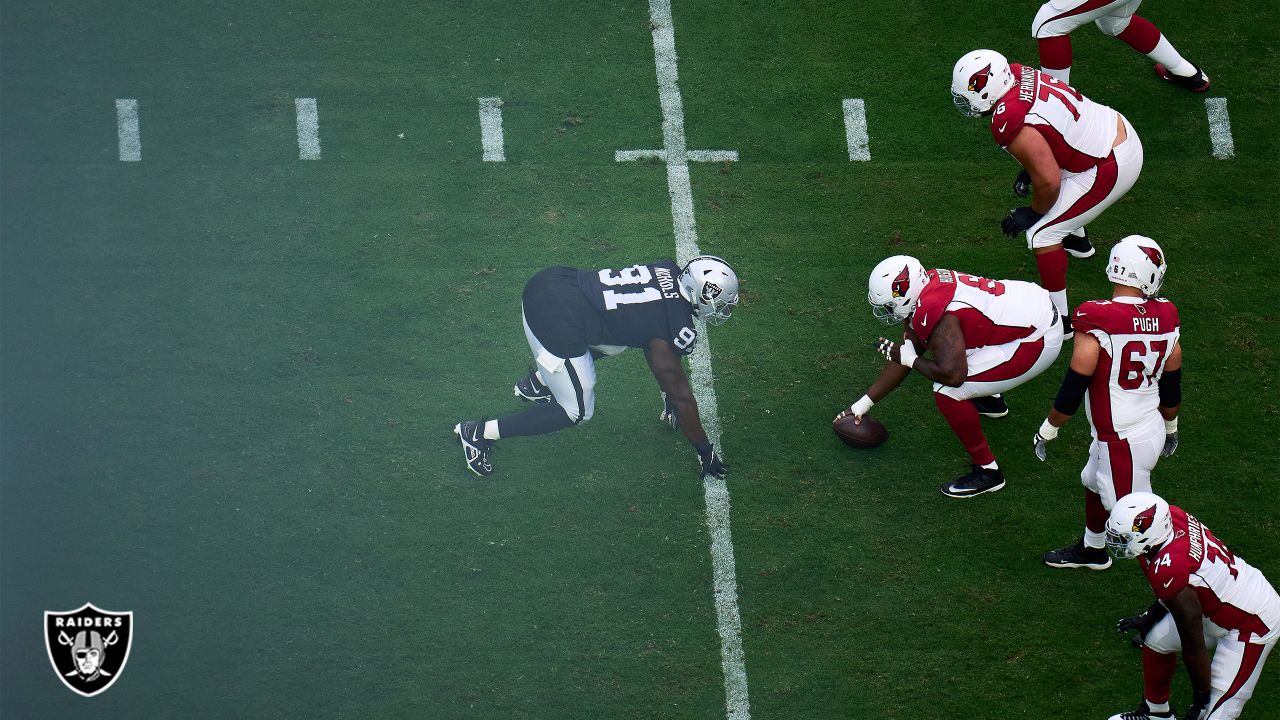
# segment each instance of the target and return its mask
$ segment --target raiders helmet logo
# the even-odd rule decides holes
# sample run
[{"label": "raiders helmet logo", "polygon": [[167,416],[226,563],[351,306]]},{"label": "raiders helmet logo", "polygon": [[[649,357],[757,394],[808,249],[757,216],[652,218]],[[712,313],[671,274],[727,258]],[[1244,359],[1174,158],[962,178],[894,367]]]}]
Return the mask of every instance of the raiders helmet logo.
[{"label": "raiders helmet logo", "polygon": [[971,92],[981,92],[986,86],[988,81],[991,76],[991,66],[990,64],[972,75],[969,80],[968,89]]},{"label": "raiders helmet logo", "polygon": [[111,612],[98,609],[89,602],[77,610],[62,612],[45,611],[44,618],[46,647],[51,664],[56,674],[69,689],[85,697],[91,697],[102,693],[117,680],[128,659],[132,636],[132,612]]},{"label": "raiders helmet logo", "polygon": [[704,302],[709,302],[719,297],[723,291],[722,288],[711,282],[706,282],[703,287],[701,295]]},{"label": "raiders helmet logo", "polygon": [[1162,255],[1159,249],[1152,247],[1140,245],[1139,247],[1146,256],[1158,267],[1164,263]]},{"label": "raiders helmet logo", "polygon": [[892,297],[896,298],[905,296],[910,287],[910,279],[909,266],[904,266],[903,270],[895,278],[891,286]]},{"label": "raiders helmet logo", "polygon": [[1136,533],[1144,533],[1151,529],[1154,522],[1156,511],[1156,506],[1153,506],[1135,516],[1131,530]]}]

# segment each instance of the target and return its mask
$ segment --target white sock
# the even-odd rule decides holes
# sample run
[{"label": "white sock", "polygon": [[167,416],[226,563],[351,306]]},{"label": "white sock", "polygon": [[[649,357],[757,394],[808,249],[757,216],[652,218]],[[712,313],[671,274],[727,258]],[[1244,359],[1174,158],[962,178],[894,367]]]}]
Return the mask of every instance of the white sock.
[{"label": "white sock", "polygon": [[496,440],[500,439],[500,435],[497,420],[486,420],[483,433],[485,439],[492,440]]},{"label": "white sock", "polygon": [[997,462],[993,461],[993,462],[985,465],[981,465],[982,469],[993,470],[998,470],[998,466]]},{"label": "white sock", "polygon": [[1157,46],[1147,56],[1164,65],[1172,74],[1184,77],[1188,77],[1195,74],[1195,67],[1181,56],[1162,34]]},{"label": "white sock", "polygon": [[1167,713],[1170,711],[1170,707],[1168,703],[1155,703],[1144,698],[1144,700],[1151,712],[1160,713]]},{"label": "white sock", "polygon": [[1070,67],[1060,69],[1056,69],[1041,67],[1040,70],[1044,73],[1049,75],[1059,80],[1065,84],[1069,84]]},{"label": "white sock", "polygon": [[1089,548],[1098,549],[1103,549],[1105,546],[1105,533],[1095,533],[1086,527],[1084,532],[1083,539],[1084,545]]},{"label": "white sock", "polygon": [[1054,306],[1058,311],[1060,316],[1067,317],[1068,315],[1067,296],[1065,290],[1049,292]]}]

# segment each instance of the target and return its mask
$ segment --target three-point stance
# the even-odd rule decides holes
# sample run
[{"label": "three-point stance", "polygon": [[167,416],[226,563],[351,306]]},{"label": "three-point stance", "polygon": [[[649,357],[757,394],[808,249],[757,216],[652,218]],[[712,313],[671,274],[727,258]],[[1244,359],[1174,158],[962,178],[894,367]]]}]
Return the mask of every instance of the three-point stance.
[{"label": "three-point stance", "polygon": [[1210,80],[1199,67],[1184,59],[1156,27],[1143,17],[1135,14],[1142,0],[1113,0],[1109,2],[1094,0],[1049,0],[1041,6],[1032,24],[1032,36],[1037,39],[1042,71],[1068,84],[1072,59],[1072,47],[1069,33],[1092,21],[1104,34],[1118,38],[1140,53],[1156,61],[1155,70],[1160,77],[1182,88],[1202,93],[1210,87]]},{"label": "three-point stance", "polygon": [[1012,209],[1000,224],[1004,233],[1011,237],[1025,231],[1028,247],[1033,251],[1042,286],[1050,292],[1060,315],[1066,318],[1069,311],[1066,295],[1067,253],[1082,258],[1095,254],[1084,227],[1132,188],[1143,166],[1143,149],[1134,129],[1118,111],[1094,102],[1059,80],[1028,66],[1010,65],[1002,55],[992,50],[977,50],[962,57],[953,68],[952,92],[954,102],[963,114],[973,117],[991,116],[990,130],[995,141],[1017,159],[1023,168],[1014,183],[1014,193],[1022,197],[1032,196],[1031,205]]},{"label": "three-point stance", "polygon": [[1156,297],[1167,269],[1163,251],[1153,239],[1129,235],[1114,246],[1105,272],[1114,286],[1111,300],[1083,302],[1074,315],[1076,334],[1070,365],[1048,416],[1033,439],[1035,454],[1045,461],[1047,446],[1084,400],[1093,438],[1087,463],[1080,476],[1085,488],[1085,532],[1075,544],[1045,553],[1043,561],[1051,567],[1105,569],[1112,563],[1103,546],[1106,520],[1117,500],[1132,492],[1151,492],[1151,474],[1159,458],[1172,455],[1178,445],[1177,416],[1181,401],[1181,365],[1180,326],[1177,308],[1171,301]]},{"label": "three-point stance", "polygon": [[1006,280],[998,281],[946,269],[926,270],[916,258],[899,254],[880,262],[870,275],[868,298],[875,316],[887,324],[904,323],[902,344],[881,338],[878,350],[889,360],[863,396],[839,416],[852,415],[859,418],[900,384],[913,368],[933,382],[935,403],[972,460],[971,472],[941,487],[941,491],[952,498],[965,498],[1002,489],[1005,481],[981,428],[980,414],[999,418],[1009,411],[999,395],[1042,373],[1057,358],[1063,342],[1062,324],[1046,290],[1032,283]]},{"label": "three-point stance", "polygon": [[706,436],[681,358],[691,353],[698,338],[695,317],[715,326],[729,318],[738,299],[738,280],[732,268],[720,258],[700,255],[681,268],[669,259],[617,269],[587,270],[556,266],[539,271],[525,286],[521,303],[525,334],[537,367],[515,386],[516,395],[535,402],[528,410],[501,418],[461,422],[453,428],[462,445],[467,466],[479,476],[492,474],[491,453],[497,439],[550,433],[590,420],[594,411],[595,359],[641,347],[666,400],[662,418],[682,431],[698,452],[702,475],[723,476],[727,469]]},{"label": "three-point stance", "polygon": [[[1180,651],[1192,684],[1193,703],[1184,717],[1193,720],[1234,720],[1252,695],[1266,659],[1280,637],[1280,597],[1262,573],[1234,554],[1195,517],[1151,493],[1135,492],[1117,502],[1106,524],[1107,549],[1118,559],[1137,558],[1158,601],[1141,614],[1119,621],[1117,631],[1137,630],[1142,643],[1144,696],[1139,709],[1115,715],[1110,720],[1142,720],[1176,717],[1168,701]],[[1211,661],[1208,651],[1216,645]]]}]

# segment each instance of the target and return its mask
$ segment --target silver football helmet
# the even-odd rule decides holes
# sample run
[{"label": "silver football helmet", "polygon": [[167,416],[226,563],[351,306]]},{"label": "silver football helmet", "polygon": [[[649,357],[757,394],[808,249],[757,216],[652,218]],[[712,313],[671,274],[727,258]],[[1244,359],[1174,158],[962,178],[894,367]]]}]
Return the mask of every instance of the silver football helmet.
[{"label": "silver football helmet", "polygon": [[872,270],[868,283],[868,301],[871,305],[874,317],[889,325],[905,320],[914,311],[920,295],[927,281],[927,271],[917,258],[905,255],[896,255],[882,261]]},{"label": "silver football helmet", "polygon": [[1173,534],[1172,523],[1169,504],[1157,495],[1145,492],[1134,492],[1118,500],[1113,507],[1106,525],[1105,542],[1108,552],[1117,559],[1132,559],[1164,544]]},{"label": "silver football helmet", "polygon": [[729,318],[739,299],[739,282],[735,272],[722,258],[704,255],[691,259],[682,270],[678,282],[681,294],[693,305],[699,318],[711,325],[719,325]]},{"label": "silver football helmet", "polygon": [[954,103],[961,113],[970,117],[980,117],[992,111],[999,99],[1016,84],[1008,60],[1001,54],[992,50],[980,49],[971,52],[962,57],[953,68],[951,89]]},{"label": "silver football helmet", "polygon": [[1138,235],[1130,235],[1117,242],[1112,248],[1106,272],[1109,279],[1114,283],[1139,289],[1146,297],[1154,297],[1162,285],[1167,268],[1164,254],[1157,242],[1150,238]]}]

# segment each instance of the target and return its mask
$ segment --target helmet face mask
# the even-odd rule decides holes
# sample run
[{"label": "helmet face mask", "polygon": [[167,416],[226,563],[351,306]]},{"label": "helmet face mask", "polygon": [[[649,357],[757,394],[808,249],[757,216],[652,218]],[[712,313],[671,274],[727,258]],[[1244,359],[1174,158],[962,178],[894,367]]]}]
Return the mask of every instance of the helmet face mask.
[{"label": "helmet face mask", "polygon": [[951,90],[953,102],[960,112],[969,117],[980,117],[991,113],[999,100],[1016,84],[1007,59],[995,50],[980,49],[967,54],[958,61],[953,69]]},{"label": "helmet face mask", "polygon": [[881,261],[872,271],[868,281],[868,299],[874,317],[889,326],[906,320],[914,311],[920,295],[927,280],[927,273],[923,266],[916,258],[905,255],[896,255]]},{"label": "helmet face mask", "polygon": [[708,324],[715,326],[721,325],[731,316],[739,298],[739,284],[736,274],[726,261],[718,257],[705,255],[692,258],[682,270],[679,279],[679,285],[682,293],[693,306],[698,317]]},{"label": "helmet face mask", "polygon": [[1146,297],[1155,297],[1162,286],[1167,269],[1164,253],[1159,244],[1151,238],[1137,235],[1131,235],[1119,240],[1112,249],[1106,271],[1109,280],[1113,283],[1137,289]]},{"label": "helmet face mask", "polygon": [[1173,534],[1171,516],[1168,503],[1152,493],[1138,492],[1121,498],[1112,509],[1105,531],[1105,543],[1108,553],[1118,560],[1133,559],[1162,546]]}]

